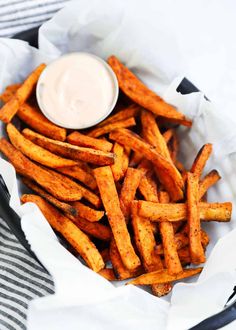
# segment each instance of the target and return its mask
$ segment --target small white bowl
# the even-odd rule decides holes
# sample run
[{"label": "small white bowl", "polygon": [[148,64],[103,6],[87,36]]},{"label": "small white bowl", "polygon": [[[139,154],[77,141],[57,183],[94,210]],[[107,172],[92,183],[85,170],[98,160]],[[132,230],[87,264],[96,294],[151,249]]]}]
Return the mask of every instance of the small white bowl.
[{"label": "small white bowl", "polygon": [[[52,122],[62,127],[72,129],[83,129],[91,127],[99,123],[107,117],[111,113],[115,106],[118,98],[119,93],[119,89],[118,82],[116,76],[108,64],[101,58],[89,53],[81,52],[72,53],[66,54],[51,62],[44,70],[40,76],[37,84],[36,91],[36,95],[39,107],[45,116]],[[68,116],[65,118],[59,119],[60,107],[61,106],[57,106],[57,102],[60,97],[60,91],[58,97],[54,98],[54,102],[49,94],[46,99],[51,101],[47,104],[43,103],[43,99],[46,96],[42,93],[49,93],[49,90],[57,91],[60,90],[57,85],[60,77],[59,76],[57,80],[55,75],[59,74],[59,70],[55,70],[61,68],[62,63],[68,63],[65,61],[71,61],[71,59],[79,61],[82,57],[82,59],[87,57],[89,63],[94,63],[96,66],[96,60],[99,67],[102,63],[103,76],[107,71],[107,78],[109,75],[112,86],[108,87],[113,91],[113,95],[111,95],[111,101],[107,105],[107,109],[103,108],[100,114],[94,111],[92,115],[88,113],[87,119],[80,123],[77,120],[77,123],[69,123],[68,118],[72,117],[72,115],[78,117],[76,113],[68,113]],[[67,107],[63,107],[66,112],[69,108],[69,102]],[[102,79],[94,75],[93,79]],[[55,82],[50,86],[50,79]],[[73,65],[72,67],[67,67],[73,70]],[[52,76],[52,72],[54,72],[54,76]],[[54,92],[53,96],[57,95]],[[106,85],[108,81],[106,78]],[[70,86],[68,83],[66,87]],[[79,63],[76,62],[75,65]],[[72,70],[71,72],[73,76],[73,74]],[[63,100],[64,103],[64,97]]]}]

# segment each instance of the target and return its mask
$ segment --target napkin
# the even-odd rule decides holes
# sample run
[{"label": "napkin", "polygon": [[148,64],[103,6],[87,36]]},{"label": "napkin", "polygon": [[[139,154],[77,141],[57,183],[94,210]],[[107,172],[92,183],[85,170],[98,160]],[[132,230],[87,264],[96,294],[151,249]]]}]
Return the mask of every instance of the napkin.
[{"label": "napkin", "polygon": [[[234,128],[234,118],[228,119],[227,114],[222,112],[219,105],[227,93],[218,102],[214,88],[211,94],[216,102],[209,103],[200,92],[183,96],[175,91],[183,76],[193,77],[200,87],[208,92],[211,82],[203,84],[199,72],[209,61],[212,69],[217,62],[218,73],[222,77],[225,73],[224,61],[219,61],[224,52],[221,46],[212,48],[213,57],[209,58],[205,48],[197,49],[198,53],[193,56],[194,42],[185,45],[180,37],[185,25],[181,19],[185,4],[188,13],[200,13],[203,22],[207,22],[210,6],[203,5],[203,1],[194,2],[194,9],[185,1],[181,1],[177,4],[172,1],[127,1],[111,2],[107,0],[78,0],[72,2],[41,27],[39,33],[39,50],[34,49],[24,42],[0,38],[1,58],[0,77],[1,89],[8,84],[22,80],[36,65],[43,61],[47,63],[64,53],[79,51],[91,52],[106,59],[110,54],[115,54],[151,88],[161,95],[168,102],[176,106],[194,121],[192,129],[180,128],[179,133],[181,140],[181,159],[186,166],[190,165],[200,147],[207,142],[214,143],[214,153],[207,165],[206,171],[215,167],[222,174],[222,181],[209,192],[209,201],[235,201],[236,191],[236,177],[234,173],[236,162],[236,136]],[[208,260],[202,273],[199,277],[176,284],[171,295],[164,298],[157,298],[140,288],[132,286],[115,286],[90,270],[61,246],[47,222],[36,206],[30,203],[20,207],[16,178],[0,167],[0,172],[4,177],[12,194],[11,206],[22,216],[22,227],[33,250],[51,274],[55,284],[55,294],[50,296],[33,300],[29,305],[28,330],[47,329],[53,330],[82,328],[89,329],[140,329],[180,330],[187,329],[205,318],[222,309],[236,282],[236,259],[234,255],[234,243],[236,239],[235,211],[230,223],[211,223],[203,225],[212,239],[207,251]],[[226,1],[223,9],[228,13],[232,8],[232,2]],[[218,15],[222,9],[219,1],[214,1]],[[23,188],[18,181],[19,192]],[[191,18],[186,17],[186,25]],[[206,46],[207,39],[201,44]]]}]

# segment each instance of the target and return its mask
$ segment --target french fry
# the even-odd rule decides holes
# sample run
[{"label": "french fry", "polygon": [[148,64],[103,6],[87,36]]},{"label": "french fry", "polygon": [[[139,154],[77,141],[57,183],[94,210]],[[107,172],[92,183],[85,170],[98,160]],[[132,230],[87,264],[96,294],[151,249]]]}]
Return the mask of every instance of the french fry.
[{"label": "french fry", "polygon": [[91,131],[88,134],[88,136],[96,138],[111,132],[112,131],[120,128],[124,128],[134,126],[136,125],[135,118],[133,117],[132,117],[119,121],[113,122],[109,124],[105,125],[101,127],[95,128]]},{"label": "french fry", "polygon": [[198,274],[203,270],[200,266],[199,268],[185,269],[180,273],[173,275],[169,274],[167,269],[159,270],[160,271],[155,271],[151,273],[144,274],[134,279],[127,283],[127,284],[140,285],[144,285],[159,284],[169,282],[171,282],[183,279],[194,276]]},{"label": "french fry", "polygon": [[152,173],[148,172],[149,173],[144,174],[140,181],[139,187],[138,187],[140,192],[146,201],[159,202],[157,187],[157,186],[156,182],[152,179]]},{"label": "french fry", "polygon": [[[147,218],[151,221],[179,221],[187,219],[187,205],[183,203],[174,204],[176,203],[161,204],[145,201],[138,201],[139,211],[139,215]],[[230,221],[232,210],[232,203],[228,202],[222,203],[211,203],[199,202],[200,215],[200,219],[204,221],[213,221],[226,222]]]},{"label": "french fry", "polygon": [[91,222],[95,222],[100,220],[104,215],[104,211],[95,210],[85,205],[80,202],[73,202],[72,204],[73,208],[75,208],[78,216],[87,220]]},{"label": "french fry", "polygon": [[212,152],[212,144],[208,143],[209,144],[206,144],[201,148],[196,157],[191,168],[191,172],[196,174],[200,178],[206,163]]},{"label": "french fry", "polygon": [[164,138],[163,137],[156,122],[155,117],[152,113],[144,110],[142,110],[141,114],[142,134],[145,141],[151,145],[155,147],[156,151],[169,161],[172,162],[168,148]]},{"label": "french fry", "polygon": [[107,152],[111,151],[112,147],[113,147],[112,143],[109,142],[104,140],[94,138],[80,133],[81,132],[76,131],[74,132],[73,132],[67,136],[67,141],[72,144],[75,145],[83,147],[87,147],[92,148],[97,150],[101,150]]},{"label": "french fry", "polygon": [[127,145],[132,149],[140,153],[154,164],[158,173],[158,178],[165,188],[170,195],[173,201],[179,200],[183,198],[183,182],[182,177],[178,171],[173,164],[164,158],[158,153],[154,150],[152,146],[143,141],[139,136],[132,132],[126,129],[119,129],[110,133],[110,139],[114,140],[123,145]]},{"label": "french fry", "polygon": [[61,175],[60,177],[55,177],[55,172],[43,168],[35,164],[27,158],[18,150],[2,137],[0,140],[0,151],[5,155],[15,168],[18,173],[31,179],[38,183],[42,187],[55,197],[63,201],[73,201],[80,200],[82,196],[80,187],[74,182],[68,178]]},{"label": "french fry", "polygon": [[200,180],[199,185],[199,201],[204,196],[208,189],[212,186],[218,181],[221,179],[221,178],[217,170],[213,170],[207,174],[203,179],[204,180]]},{"label": "french fry", "polygon": [[89,235],[99,239],[99,240],[106,241],[110,241],[112,236],[112,235],[111,231],[109,227],[102,224],[98,222],[91,222],[85,219],[81,218],[77,216],[78,217],[70,217],[70,218],[76,225],[78,227],[84,232]]},{"label": "french fry", "polygon": [[82,160],[86,162],[95,164],[100,165],[109,165],[114,163],[114,154],[93,149],[89,148],[80,147],[63,142],[50,139],[28,129],[23,129],[22,133],[26,138],[30,140],[34,143],[56,154],[76,160]]},{"label": "french fry", "polygon": [[174,133],[174,130],[173,129],[169,129],[163,133],[163,137],[166,143],[167,144],[168,144],[172,137]]},{"label": "french fry", "polygon": [[135,167],[140,163],[143,158],[143,155],[140,153],[133,151],[129,164],[130,167]]},{"label": "french fry", "polygon": [[10,140],[13,145],[26,156],[32,160],[36,161],[36,162],[51,168],[58,168],[62,167],[73,166],[77,164],[75,161],[58,156],[43,148],[35,144],[23,136],[16,128],[13,124],[9,123],[6,127],[7,132]]},{"label": "french fry", "polygon": [[72,217],[70,216],[74,217],[78,216],[78,212],[77,212],[76,208],[69,204],[62,202],[58,200],[54,197],[45,191],[36,184],[31,180],[25,177],[23,177],[22,180],[24,184],[42,197],[50,203],[56,207],[64,212],[67,216]]},{"label": "french fry", "polygon": [[51,122],[41,113],[39,109],[26,103],[25,103],[20,106],[18,110],[17,115],[21,120],[36,131],[52,139],[60,141],[64,141],[66,138],[66,129],[61,127],[57,126]]},{"label": "french fry", "polygon": [[117,181],[119,181],[123,174],[123,158],[124,150],[123,146],[118,143],[115,143],[112,150],[115,155],[115,160],[113,165],[111,165],[111,168],[113,175],[115,183]]},{"label": "french fry", "polygon": [[0,96],[0,100],[4,102],[5,103],[7,102],[12,98],[16,91],[21,85],[20,83],[15,83],[17,84],[13,84],[6,87],[4,91]]},{"label": "french fry", "polygon": [[0,120],[6,123],[9,123],[17,112],[20,106],[28,99],[32,92],[37,82],[40,75],[46,66],[45,64],[41,64],[30,74],[22,84],[16,91],[13,97],[1,108],[0,113]]},{"label": "french fry", "polygon": [[81,182],[93,190],[96,189],[97,186],[96,181],[92,174],[86,169],[81,168],[81,166],[80,165],[76,165],[74,166],[58,168],[57,167],[57,171],[75,179]]},{"label": "french fry", "polygon": [[179,123],[191,127],[191,121],[187,119],[184,115],[176,110],[176,108],[168,104],[156,94],[147,87],[126,67],[114,56],[110,56],[108,60],[109,65],[110,65],[117,77],[120,89],[131,99],[136,103],[148,110],[152,112],[156,115],[161,116],[172,119]]},{"label": "french fry", "polygon": [[123,157],[122,164],[122,169],[123,173],[122,177],[124,177],[126,175],[129,165],[129,160],[130,150],[128,153],[127,151],[124,147]]},{"label": "french fry", "polygon": [[114,238],[113,238],[110,243],[110,249],[109,251],[110,257],[115,275],[116,276],[118,280],[123,280],[127,279],[140,275],[142,272],[142,270],[140,266],[135,270],[129,270],[125,267],[123,263],[120,255],[115,241]]},{"label": "french fry", "polygon": [[107,125],[118,121],[122,121],[132,117],[134,117],[138,114],[140,110],[140,106],[139,106],[135,104],[131,104],[130,106],[126,107],[115,114],[111,116],[104,120],[95,127],[99,127]]},{"label": "french fry", "polygon": [[[164,253],[165,263],[166,267],[168,270],[169,274],[174,275],[182,272],[183,270],[178,256],[177,247],[175,243],[175,239],[173,226],[171,222],[165,221],[161,222],[160,223],[160,233],[162,238]],[[160,192],[159,199],[160,199],[160,203],[167,203],[169,202],[169,198],[168,194],[164,192]]]},{"label": "french fry", "polygon": [[130,236],[126,226],[125,218],[121,210],[118,196],[112,173],[111,168],[107,166],[94,169],[94,173],[100,193],[101,197],[108,219],[111,228],[115,239],[116,244],[122,260],[126,268],[133,270],[137,269],[140,265],[140,261],[138,257],[135,253],[133,246],[132,247]]},{"label": "french fry", "polygon": [[131,212],[131,204],[135,197],[136,191],[138,187],[143,174],[141,170],[130,168],[128,168],[120,194],[120,206],[124,216],[126,220],[127,223]]},{"label": "french fry", "polygon": [[20,198],[23,203],[30,202],[35,203],[39,208],[53,229],[60,233],[72,246],[78,252],[88,265],[92,269],[96,272],[98,272],[105,267],[103,260],[99,252],[95,246],[91,241],[86,234],[85,234],[69,219],[63,215],[55,208],[40,197],[35,195],[24,195]]},{"label": "french fry", "polygon": [[199,199],[199,183],[198,185],[199,177],[199,173],[192,173],[188,172],[187,175],[187,212],[188,218],[189,238],[189,242],[191,259],[192,263],[197,264],[205,262],[205,257],[203,248],[201,243],[200,222]]},{"label": "french fry", "polygon": [[110,261],[110,255],[109,248],[106,248],[101,251],[100,252],[103,259],[105,263]]},{"label": "french fry", "polygon": [[[155,246],[156,244],[152,228],[148,219],[142,218],[138,216],[137,202],[133,201],[131,209],[132,209],[132,223],[136,245],[142,259],[142,263],[146,272],[151,272],[159,269],[163,269],[162,262],[160,258],[155,252]],[[152,291],[155,295],[159,296],[163,295],[163,291],[165,288],[165,295],[171,290],[171,286],[164,285],[164,289],[162,285],[152,285]]]},{"label": "french fry", "polygon": [[110,281],[114,281],[117,280],[116,275],[115,277],[114,270],[111,268],[105,268],[101,270],[97,273],[106,279]]},{"label": "french fry", "polygon": [[74,186],[75,184],[78,190],[79,189],[84,199],[85,199],[88,201],[97,208],[99,208],[101,205],[101,199],[94,193],[88,189],[84,187],[78,183],[76,183],[67,177],[61,174],[51,170],[47,169],[48,172],[52,173],[55,179],[62,180],[69,182],[73,182]]}]

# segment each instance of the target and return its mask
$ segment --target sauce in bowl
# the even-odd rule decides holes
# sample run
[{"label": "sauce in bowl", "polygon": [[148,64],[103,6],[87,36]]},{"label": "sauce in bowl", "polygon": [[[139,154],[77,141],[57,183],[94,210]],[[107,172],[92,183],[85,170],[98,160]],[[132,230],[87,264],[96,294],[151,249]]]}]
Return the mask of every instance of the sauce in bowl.
[{"label": "sauce in bowl", "polygon": [[112,70],[106,62],[94,55],[87,53],[78,52],[64,55],[51,63],[45,68],[38,81],[36,90],[38,103],[45,116],[51,121],[58,125],[66,128],[81,129],[90,127],[98,123],[107,117],[113,109],[117,101],[119,88],[116,77]]}]

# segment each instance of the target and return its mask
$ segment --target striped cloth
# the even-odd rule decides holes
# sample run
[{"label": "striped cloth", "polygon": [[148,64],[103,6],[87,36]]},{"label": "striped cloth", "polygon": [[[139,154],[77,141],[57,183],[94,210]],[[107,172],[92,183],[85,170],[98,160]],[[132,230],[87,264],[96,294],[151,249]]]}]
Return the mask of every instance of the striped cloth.
[{"label": "striped cloth", "polygon": [[53,282],[50,276],[28,253],[20,244],[2,219],[0,219],[0,330],[22,330],[26,329],[27,313],[28,302],[35,298],[53,294],[54,290]]},{"label": "striped cloth", "polygon": [[0,37],[10,37],[17,33],[40,25],[44,22],[52,17],[54,13],[63,7],[69,0],[0,0]]}]

